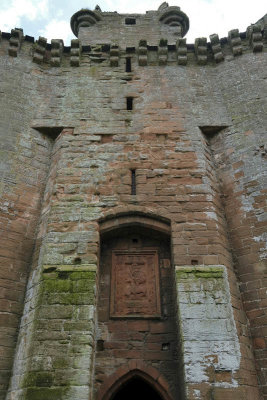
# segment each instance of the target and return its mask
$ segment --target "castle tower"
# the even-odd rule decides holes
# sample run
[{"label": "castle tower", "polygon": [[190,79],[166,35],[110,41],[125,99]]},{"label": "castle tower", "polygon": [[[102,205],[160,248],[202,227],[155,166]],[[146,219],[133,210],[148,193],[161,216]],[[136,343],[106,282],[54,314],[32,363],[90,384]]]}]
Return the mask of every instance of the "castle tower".
[{"label": "castle tower", "polygon": [[16,28],[9,33],[2,33],[0,45],[1,138],[0,347],[0,400],[114,400],[144,396],[150,399],[173,400],[267,399],[266,361],[266,225],[264,218],[266,211],[266,96],[263,88],[266,76],[266,17],[249,27],[244,34],[233,28],[225,39],[213,34],[208,38],[197,38],[194,44],[187,44],[186,35],[189,29],[189,18],[180,8],[163,3],[157,11],[147,11],[145,15],[104,12],[97,6],[94,10],[82,9],[71,17],[71,29],[77,37],[67,48],[61,39],[47,40],[41,37],[36,41]]}]

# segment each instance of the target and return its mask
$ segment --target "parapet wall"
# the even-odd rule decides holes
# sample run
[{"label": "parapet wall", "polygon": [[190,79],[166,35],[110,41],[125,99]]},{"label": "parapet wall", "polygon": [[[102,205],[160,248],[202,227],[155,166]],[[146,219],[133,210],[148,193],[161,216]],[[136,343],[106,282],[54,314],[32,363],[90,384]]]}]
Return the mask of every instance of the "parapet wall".
[{"label": "parapet wall", "polygon": [[238,29],[230,30],[227,38],[221,38],[216,34],[210,35],[210,42],[204,37],[196,39],[194,44],[187,44],[186,38],[170,39],[167,31],[162,33],[163,37],[159,36],[157,41],[146,37],[141,30],[140,41],[134,35],[134,41],[130,42],[122,34],[116,39],[107,40],[107,33],[104,38],[99,38],[96,34],[94,26],[80,28],[82,38],[71,40],[71,47],[65,47],[62,39],[52,39],[51,44],[47,43],[47,39],[42,37],[35,41],[33,37],[24,36],[22,29],[14,29],[9,33],[2,33],[2,54],[8,53],[10,57],[19,57],[22,52],[31,57],[34,62],[46,66],[56,67],[69,65],[77,68],[83,62],[88,62],[88,56],[91,63],[100,63],[108,59],[111,67],[116,67],[125,55],[136,55],[139,66],[154,65],[190,65],[194,64],[201,65],[210,65],[229,60],[233,57],[240,56],[249,52],[257,53],[265,50],[267,42],[267,29],[265,24],[260,22],[248,27],[246,32],[240,33]]}]

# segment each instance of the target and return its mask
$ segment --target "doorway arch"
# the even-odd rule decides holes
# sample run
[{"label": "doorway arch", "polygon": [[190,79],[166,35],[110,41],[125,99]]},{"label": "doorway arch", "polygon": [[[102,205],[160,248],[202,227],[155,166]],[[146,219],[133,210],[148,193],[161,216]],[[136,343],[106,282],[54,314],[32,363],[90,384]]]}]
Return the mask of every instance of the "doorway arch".
[{"label": "doorway arch", "polygon": [[[182,376],[180,378],[181,353],[177,350],[179,342],[176,318],[176,291],[171,252],[171,224],[168,218],[139,210],[112,212],[99,220],[100,242],[98,283],[97,320],[97,340],[95,364],[95,391],[98,400],[120,400],[126,391],[126,399],[134,386],[136,391],[135,399],[139,392],[148,391],[147,397],[156,400],[171,400],[169,387],[174,398],[180,398],[180,391]],[[161,376],[159,381],[159,370],[177,371],[177,376],[172,372],[168,375],[168,384]],[[114,380],[110,383],[109,376],[111,370],[116,371]],[[138,366],[133,367],[132,363],[143,363],[147,360],[145,368]],[[118,375],[120,367],[124,370]],[[128,371],[126,366],[131,365]]]},{"label": "doorway arch", "polygon": [[134,377],[130,379],[123,385],[122,385],[112,397],[112,400],[134,400],[138,398],[140,395],[140,398],[146,398],[152,400],[163,400],[161,395],[149,384],[144,380],[137,376],[134,376]]},{"label": "doorway arch", "polygon": [[150,211],[149,213],[135,210],[136,211],[131,211],[121,211],[116,213],[108,214],[104,217],[99,220],[100,235],[104,236],[113,231],[127,227],[136,227],[143,228],[151,230],[155,232],[160,232],[170,237],[171,233],[171,222],[168,218],[155,214]]},{"label": "doorway arch", "polygon": [[[163,376],[159,375],[158,371],[151,367],[149,367],[149,372],[151,372],[154,377],[142,370],[136,369],[131,370],[125,373],[125,369],[119,370],[106,380],[98,393],[97,400],[122,400],[127,398],[129,400],[136,399],[138,395],[153,400],[173,400],[168,393],[168,385]],[[143,364],[142,366],[147,369]],[[124,372],[124,375],[120,374]]]}]

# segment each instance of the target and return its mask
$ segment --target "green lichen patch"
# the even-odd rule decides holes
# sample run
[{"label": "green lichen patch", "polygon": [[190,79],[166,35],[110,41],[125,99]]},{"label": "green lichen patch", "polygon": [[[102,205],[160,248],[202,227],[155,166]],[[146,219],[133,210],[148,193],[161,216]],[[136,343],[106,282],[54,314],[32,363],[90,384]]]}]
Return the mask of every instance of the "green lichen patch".
[{"label": "green lichen patch", "polygon": [[49,266],[51,267],[50,269],[48,265],[47,267],[43,272],[43,278],[44,280],[49,279],[56,279],[58,275],[57,274],[56,270],[56,266]]},{"label": "green lichen patch", "polygon": [[85,346],[83,345],[88,345],[92,346],[92,344],[94,340],[93,335],[92,333],[88,333],[86,334],[83,332],[82,334],[78,333],[79,334],[73,333],[72,336],[72,344],[75,345],[80,345]]},{"label": "green lichen patch", "polygon": [[93,279],[81,279],[73,281],[73,292],[77,292],[79,293],[84,292],[88,292],[88,291],[92,290],[93,287],[95,282],[95,278]]},{"label": "green lichen patch", "polygon": [[53,367],[56,369],[64,369],[68,367],[69,365],[69,358],[67,357],[54,357],[53,360]]},{"label": "green lichen patch", "polygon": [[92,321],[77,321],[73,322],[65,322],[64,325],[64,330],[67,331],[72,332],[70,331],[83,332],[92,332],[94,327],[94,322]]},{"label": "green lichen patch", "polygon": [[68,389],[68,387],[45,388],[39,388],[31,387],[26,390],[25,399],[26,400],[63,400],[65,396]]},{"label": "green lichen patch", "polygon": [[83,272],[90,271],[95,273],[97,269],[96,265],[94,264],[89,264],[73,265],[66,264],[57,266],[57,271],[75,272]]},{"label": "green lichen patch", "polygon": [[72,283],[70,280],[54,279],[44,280],[44,291],[47,292],[53,293],[70,292],[72,291]]},{"label": "green lichen patch", "polygon": [[160,47],[166,47],[168,43],[169,42],[165,39],[161,38],[159,44]]},{"label": "green lichen patch", "polygon": [[223,278],[223,272],[219,272],[219,271],[217,272],[197,272],[193,275],[195,275],[195,277],[200,278]]},{"label": "green lichen patch", "polygon": [[39,319],[46,319],[48,320],[53,319],[71,319],[73,314],[73,309],[72,305],[69,305],[57,304],[52,307],[49,305],[45,304],[40,307],[39,312]]},{"label": "green lichen patch", "polygon": [[70,275],[70,279],[75,280],[83,279],[87,279],[93,281],[95,281],[96,276],[96,272],[94,271],[76,271],[78,272],[74,272]]},{"label": "green lichen patch", "polygon": [[200,278],[204,279],[223,278],[224,272],[224,267],[220,266],[213,266],[211,267],[201,266],[193,267],[187,266],[185,267],[176,267],[176,275],[177,279],[191,279]]},{"label": "green lichen patch", "polygon": [[94,302],[94,292],[93,288],[86,293],[70,293],[54,294],[50,294],[45,297],[46,301],[46,304],[50,304],[51,305],[55,304],[68,305],[82,305],[93,304]]},{"label": "green lichen patch", "polygon": [[27,376],[25,378],[23,383],[23,387],[35,387],[33,386],[40,387],[51,387],[53,383],[53,376],[51,372],[49,371],[37,371],[39,372],[33,371],[35,372],[29,372]]},{"label": "green lichen patch", "polygon": [[143,39],[144,40],[140,40],[139,42],[139,46],[142,47],[146,47],[147,45],[147,41]]}]

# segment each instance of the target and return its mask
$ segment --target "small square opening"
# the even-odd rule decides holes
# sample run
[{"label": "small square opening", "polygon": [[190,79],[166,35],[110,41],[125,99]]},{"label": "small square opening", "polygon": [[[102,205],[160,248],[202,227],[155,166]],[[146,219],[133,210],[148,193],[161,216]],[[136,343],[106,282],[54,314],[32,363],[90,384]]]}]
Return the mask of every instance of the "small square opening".
[{"label": "small square opening", "polygon": [[170,350],[170,343],[162,343],[162,351],[166,351]]},{"label": "small square opening", "polygon": [[97,340],[97,351],[104,351],[104,340]]},{"label": "small square opening", "polygon": [[136,23],[136,19],[135,18],[127,17],[129,18],[125,18],[125,25],[135,25]]}]

